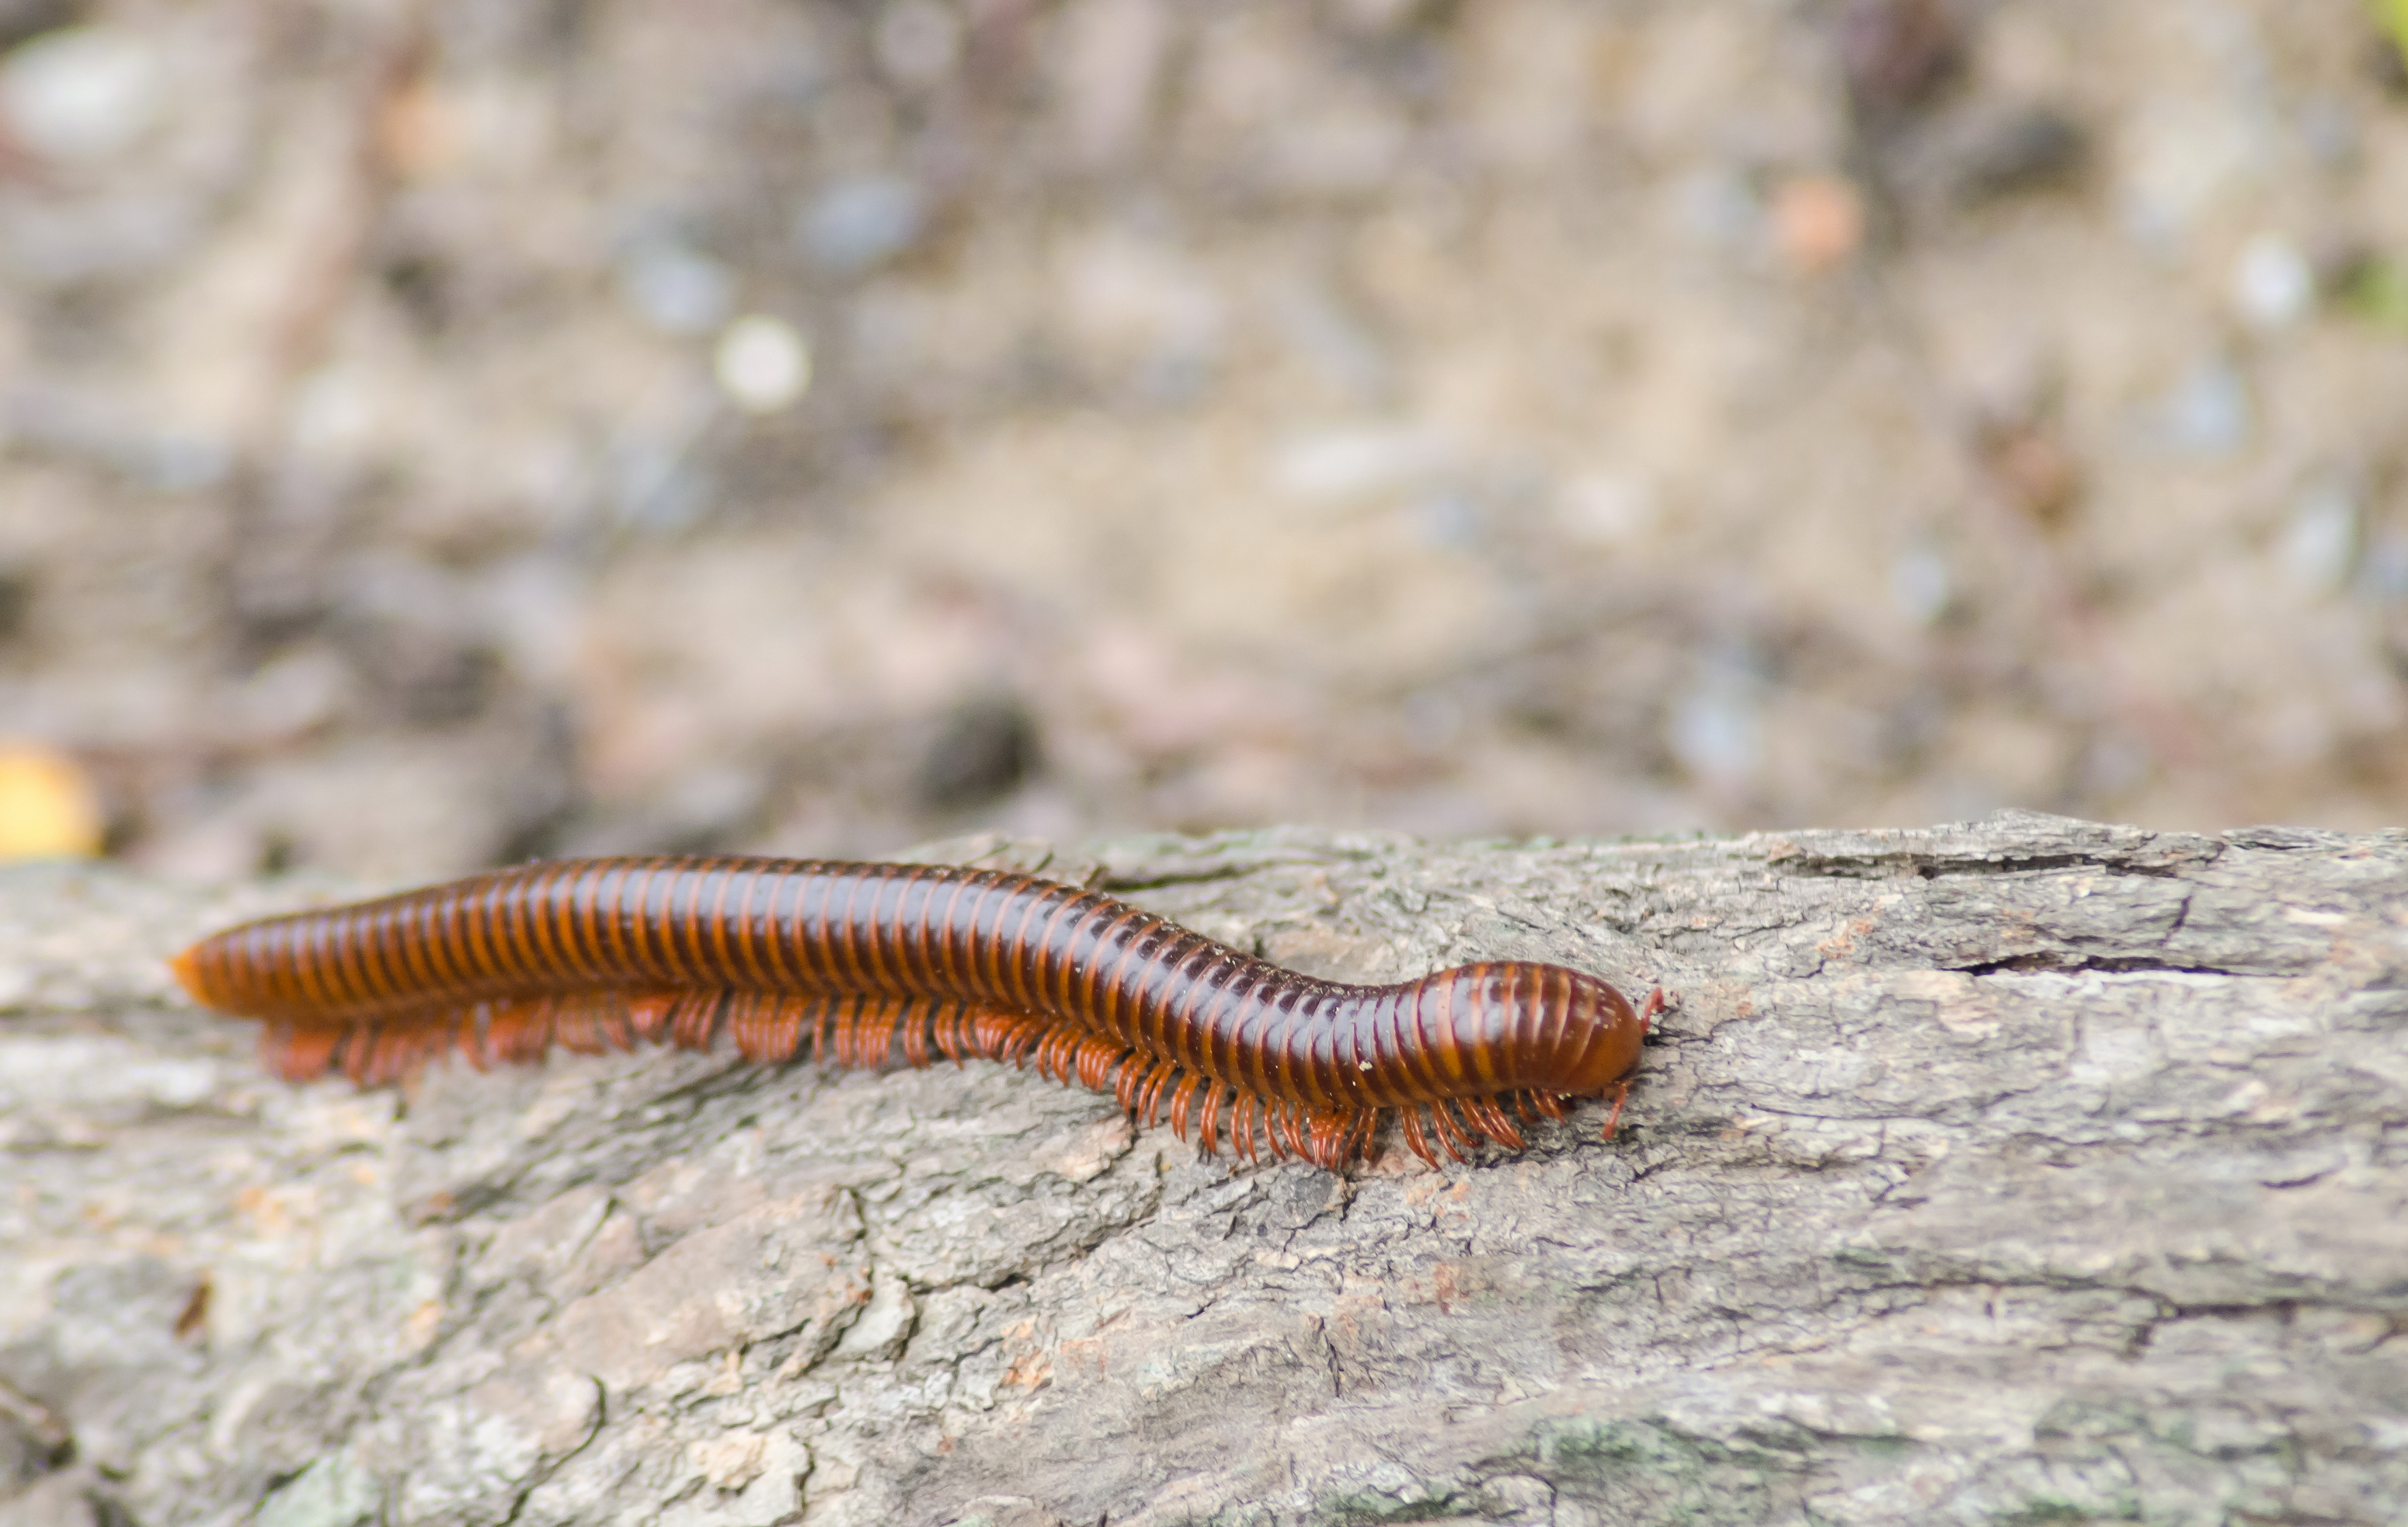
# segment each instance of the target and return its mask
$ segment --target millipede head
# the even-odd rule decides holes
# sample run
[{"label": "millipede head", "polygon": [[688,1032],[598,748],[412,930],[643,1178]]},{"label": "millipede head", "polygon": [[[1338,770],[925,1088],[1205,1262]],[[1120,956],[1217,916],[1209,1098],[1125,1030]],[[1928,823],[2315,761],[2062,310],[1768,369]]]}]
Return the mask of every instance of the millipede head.
[{"label": "millipede head", "polygon": [[[1467,965],[1426,978],[1413,985],[1412,1032],[1426,1037],[1429,1053],[1420,1058],[1420,1074],[1442,1077],[1445,1084],[1392,1101],[1433,1101],[1433,1096],[1491,1098],[1516,1092],[1580,1097],[1603,1096],[1637,1068],[1647,1022],[1620,991],[1601,978],[1564,966],[1529,962],[1494,962]],[[1433,1120],[1442,1135],[1457,1121]]]}]

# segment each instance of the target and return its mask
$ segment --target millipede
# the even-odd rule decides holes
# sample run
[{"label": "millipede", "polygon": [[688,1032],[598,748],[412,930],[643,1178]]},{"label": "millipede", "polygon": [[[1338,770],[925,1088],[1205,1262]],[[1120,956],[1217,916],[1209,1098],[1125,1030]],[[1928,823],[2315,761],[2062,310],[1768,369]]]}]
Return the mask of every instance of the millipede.
[{"label": "millipede", "polygon": [[1637,1008],[1607,980],[1561,965],[1524,961],[1477,962],[1392,985],[1343,985],[1283,969],[1105,894],[1022,874],[976,868],[728,857],[620,857],[529,863],[383,898],[254,920],[206,937],[171,960],[180,984],[205,1007],[263,1021],[262,1059],[289,1081],[340,1072],[364,1087],[396,1083],[454,1049],[477,1066],[538,1060],[552,1045],[586,1054],[654,1043],[708,1050],[724,1034],[745,1059],[778,1063],[799,1056],[853,1066],[993,1059],[1113,1094],[1131,1117],[1248,1159],[1294,1155],[1332,1170],[1370,1152],[1383,1119],[1393,1115],[1418,1157],[1465,1159],[1481,1137],[1522,1149],[1516,1118],[1562,1117],[1570,1101],[1612,1096],[1611,1137],[1663,991]]}]

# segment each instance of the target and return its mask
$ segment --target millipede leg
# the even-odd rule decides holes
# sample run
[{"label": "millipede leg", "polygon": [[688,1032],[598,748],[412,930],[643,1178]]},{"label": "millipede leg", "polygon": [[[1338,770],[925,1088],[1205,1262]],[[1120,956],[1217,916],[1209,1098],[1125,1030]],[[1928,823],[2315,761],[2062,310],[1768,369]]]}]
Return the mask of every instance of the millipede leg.
[{"label": "millipede leg", "polygon": [[872,1042],[869,1032],[877,1026],[871,999],[855,995],[841,1005],[836,1026],[834,1049],[838,1065],[849,1067],[862,1067],[875,1063],[872,1055]]},{"label": "millipede leg", "polygon": [[1118,1073],[1125,1069],[1125,1063],[1129,1052],[1117,1042],[1096,1036],[1082,1038],[1078,1048],[1075,1062],[1076,1075],[1081,1085],[1094,1091],[1117,1090],[1114,1086]]},{"label": "millipede leg", "polygon": [[907,1001],[900,1006],[897,1021],[907,1063],[914,1068],[925,1069],[931,1063],[930,1021],[922,1017],[922,1004]]},{"label": "millipede leg", "polygon": [[1032,1057],[1034,1068],[1042,1078],[1058,1081],[1066,1079],[1066,1067],[1062,1064],[1067,1045],[1074,1041],[1063,1029],[1047,1031],[1036,1045]]},{"label": "millipede leg", "polygon": [[758,992],[738,992],[731,995],[727,1005],[727,1028],[738,1056],[756,1063],[768,1062],[767,1038],[762,1020],[764,1007],[774,1006],[774,998],[766,1004]]},{"label": "millipede leg", "polygon": [[296,1082],[313,1078],[326,1072],[340,1044],[341,1030],[322,1027],[296,1027],[281,1024],[269,1024],[261,1035],[261,1051],[263,1063],[284,1080]]},{"label": "millipede leg", "polygon": [[958,1067],[963,1064],[965,1052],[963,1023],[967,1006],[959,1003],[937,1004],[930,1020],[931,1037],[938,1050]]},{"label": "millipede leg", "polygon": [[774,993],[741,993],[731,1000],[729,1024],[738,1052],[749,1060],[769,1063],[790,1061],[800,1048],[803,1025],[808,1010],[807,1005]]},{"label": "millipede leg", "polygon": [[361,1048],[360,1070],[354,1080],[363,1086],[381,1086],[393,1079],[399,1070],[408,1040],[407,1028],[397,1024],[384,1024],[380,1026],[371,1039]]},{"label": "millipede leg", "polygon": [[1516,1151],[1525,1148],[1523,1137],[1494,1099],[1480,1097],[1459,1100],[1464,1113],[1473,1126],[1499,1144]]},{"label": "millipede leg", "polygon": [[822,1059],[820,1050],[824,1049],[825,1063],[838,1066],[849,1066],[854,1025],[852,1015],[856,999],[841,997],[829,1002],[824,1024],[824,1045],[815,1049],[814,1060]]},{"label": "millipede leg", "polygon": [[1140,1058],[1133,1052],[1114,1077],[1113,1091],[1116,1102],[1124,1113],[1134,1117],[1137,1110],[1137,1095],[1142,1085],[1147,1068],[1139,1063]]},{"label": "millipede leg", "polygon": [[608,1048],[596,1020],[599,994],[586,992],[562,998],[555,1005],[553,1022],[553,1043],[572,1053],[598,1054]]},{"label": "millipede leg", "polygon": [[1449,1101],[1441,1098],[1430,1106],[1439,1135],[1451,1158],[1458,1162],[1467,1161],[1472,1149],[1471,1141]]},{"label": "millipede leg", "polygon": [[638,994],[630,998],[627,1005],[629,1021],[637,1036],[649,1043],[661,1043],[666,1040],[671,1031],[676,1011],[681,1000],[678,993],[654,992]]},{"label": "millipede leg", "polygon": [[1282,1143],[1287,1148],[1288,1153],[1309,1160],[1312,1154],[1309,1128],[1310,1122],[1305,1107],[1290,1101],[1282,1106]]},{"label": "millipede leg", "polygon": [[1615,1088],[1612,1096],[1612,1106],[1603,1131],[1603,1138],[1610,1140],[1613,1136],[1618,1120],[1626,1103],[1629,1089],[1629,1083],[1626,1081]]},{"label": "millipede leg", "polygon": [[[634,1049],[637,1037],[630,1018],[630,1006],[626,993],[619,990],[594,993],[584,1009],[586,1027],[596,1050],[628,1050]],[[468,1030],[464,1021],[463,1034]]]},{"label": "millipede leg", "polygon": [[1400,1107],[1399,1115],[1408,1146],[1413,1152],[1434,1169],[1440,1165],[1422,1121],[1426,1106],[1414,1104]]},{"label": "millipede leg", "polygon": [[896,1049],[898,1037],[904,1034],[915,1006],[910,1001],[879,1004],[874,1010],[869,1057],[865,1063],[873,1066],[882,1066],[888,1063]]},{"label": "millipede leg", "polygon": [[[1053,1078],[1064,1085],[1070,1085],[1074,1078],[1082,1036],[1076,1029],[1065,1026],[1050,1033],[1045,1043],[1051,1052]],[[1040,1064],[1040,1074],[1046,1069]]]},{"label": "millipede leg", "polygon": [[1365,1116],[1361,1109],[1310,1115],[1306,1142],[1309,1148],[1305,1157],[1313,1163],[1329,1170],[1338,1170],[1353,1158]]},{"label": "millipede leg", "polygon": [[1292,1106],[1286,1100],[1273,1099],[1265,1106],[1265,1134],[1268,1154],[1273,1161],[1282,1161],[1294,1152],[1295,1139]]},{"label": "millipede leg", "polygon": [[1165,1087],[1176,1077],[1178,1069],[1175,1063],[1167,1061],[1158,1063],[1149,1070],[1138,1093],[1137,1107],[1140,1122],[1150,1128],[1158,1116],[1158,1107]]},{"label": "millipede leg", "polygon": [[[672,1042],[677,1048],[693,1050],[708,1050],[715,1038],[723,1007],[729,993],[724,990],[685,994],[679,999],[671,1018],[670,1034]],[[534,1054],[539,1055],[542,1048],[538,1044]]]},{"label": "millipede leg", "polygon": [[458,1046],[473,1069],[481,1072],[490,1068],[495,1058],[489,1043],[489,1025],[493,1004],[479,1001],[464,1010],[460,1025]]},{"label": "millipede leg", "polygon": [[509,1005],[497,1051],[504,1060],[512,1063],[528,1064],[539,1062],[550,1045],[557,1003],[555,998],[540,997]]},{"label": "millipede leg", "polygon": [[381,1086],[395,1082],[413,1073],[423,1061],[432,1042],[440,1040],[442,1033],[413,1022],[394,1021],[381,1024],[370,1042],[363,1047],[360,1081],[366,1086]]},{"label": "millipede leg", "polygon": [[1193,1107],[1205,1085],[1205,1078],[1191,1074],[1182,1078],[1171,1097],[1169,1107],[1171,1126],[1176,1136],[1182,1141],[1187,1140]]},{"label": "millipede leg", "polygon": [[1030,1049],[1050,1031],[1040,1020],[1020,1014],[987,1012],[973,1013],[969,1028],[974,1051],[996,1061],[1024,1065]]}]

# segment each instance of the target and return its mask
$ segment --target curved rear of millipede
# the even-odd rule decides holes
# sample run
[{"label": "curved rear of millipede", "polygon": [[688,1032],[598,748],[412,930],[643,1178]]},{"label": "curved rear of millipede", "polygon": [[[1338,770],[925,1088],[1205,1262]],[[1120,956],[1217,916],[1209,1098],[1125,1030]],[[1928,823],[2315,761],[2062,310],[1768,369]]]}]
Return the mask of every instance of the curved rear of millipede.
[{"label": "curved rear of millipede", "polygon": [[748,1059],[784,1062],[809,1043],[813,1058],[854,1064],[978,1056],[1037,1065],[1046,1076],[1115,1092],[1124,1107],[1149,1121],[1166,1110],[1179,1135],[1337,1165],[1365,1151],[1383,1112],[1398,1112],[1409,1145],[1426,1160],[1464,1153],[1480,1135],[1518,1149],[1523,1140],[1507,1110],[1559,1115],[1568,1097],[1623,1096],[1660,992],[1641,1015],[1611,984],[1567,967],[1526,962],[1476,963],[1387,986],[1353,986],[1316,980],[1255,959],[1108,896],[1017,874],[961,868],[734,858],[616,858],[531,864],[366,903],[253,921],[202,940],[172,962],[184,987],[206,1006],[264,1020],[263,1056],[294,1080],[339,1069],[363,1085],[395,1081],[452,1048],[479,1064],[537,1059],[550,1044],[592,1052],[654,1041],[707,1049],[724,1029]]}]

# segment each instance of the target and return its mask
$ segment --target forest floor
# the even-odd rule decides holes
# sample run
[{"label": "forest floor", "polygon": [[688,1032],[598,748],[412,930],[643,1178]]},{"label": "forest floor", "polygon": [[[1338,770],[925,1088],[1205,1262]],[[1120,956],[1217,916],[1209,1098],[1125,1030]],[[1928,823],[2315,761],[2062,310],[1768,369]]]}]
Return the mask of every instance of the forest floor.
[{"label": "forest floor", "polygon": [[1922,822],[2015,805],[2161,826],[2399,821],[2408,781],[2408,83],[2359,7],[2251,1],[1576,1],[897,0],[0,2],[0,733],[70,759],[97,783],[109,851],[149,870],[216,878],[293,864],[370,878],[437,875],[527,853],[707,848],[862,854],[973,826],[1047,836],[1317,820],[1459,836]]}]

